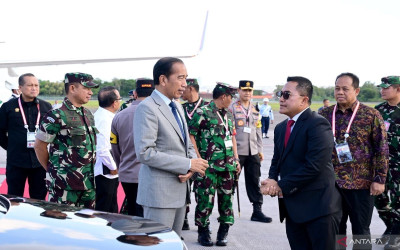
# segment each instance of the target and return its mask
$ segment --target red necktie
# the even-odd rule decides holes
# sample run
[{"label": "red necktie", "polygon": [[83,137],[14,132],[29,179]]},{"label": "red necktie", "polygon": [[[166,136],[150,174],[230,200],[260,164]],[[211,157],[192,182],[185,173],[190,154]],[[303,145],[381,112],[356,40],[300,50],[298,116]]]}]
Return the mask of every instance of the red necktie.
[{"label": "red necktie", "polygon": [[295,122],[294,120],[289,120],[287,123],[287,125],[285,135],[285,141],[284,143],[285,149],[288,142],[291,132],[291,128]]}]

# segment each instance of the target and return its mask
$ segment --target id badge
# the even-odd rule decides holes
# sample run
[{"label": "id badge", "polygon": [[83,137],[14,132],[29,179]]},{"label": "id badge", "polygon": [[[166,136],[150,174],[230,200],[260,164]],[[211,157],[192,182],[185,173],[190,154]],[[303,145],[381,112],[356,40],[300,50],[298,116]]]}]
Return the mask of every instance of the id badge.
[{"label": "id badge", "polygon": [[243,133],[251,133],[251,128],[249,127],[244,127],[243,131],[245,132]]},{"label": "id badge", "polygon": [[229,140],[225,141],[225,146],[226,148],[230,148],[233,147],[233,143],[232,140]]},{"label": "id badge", "polygon": [[340,163],[342,163],[351,162],[353,159],[347,142],[345,142],[341,144],[338,144],[335,146],[338,158]]},{"label": "id badge", "polygon": [[389,131],[390,125],[390,123],[386,121],[384,121],[384,123],[386,131]]},{"label": "id badge", "polygon": [[27,148],[34,148],[35,138],[35,132],[27,132]]}]

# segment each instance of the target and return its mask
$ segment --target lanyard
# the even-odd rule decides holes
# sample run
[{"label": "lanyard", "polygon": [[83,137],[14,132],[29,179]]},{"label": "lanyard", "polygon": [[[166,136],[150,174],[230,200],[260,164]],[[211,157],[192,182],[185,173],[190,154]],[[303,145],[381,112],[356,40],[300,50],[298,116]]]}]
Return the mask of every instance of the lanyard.
[{"label": "lanyard", "polygon": [[[359,101],[358,101],[355,109],[353,113],[347,128],[345,134],[345,143],[349,136],[349,132],[357,111],[358,111],[360,103]],[[337,104],[336,104],[333,111],[332,120],[332,127],[333,135],[335,143],[336,144],[335,130],[336,116]]]},{"label": "lanyard", "polygon": [[202,100],[202,98],[201,96],[197,103],[193,110],[191,110],[193,111],[189,113],[187,108],[186,107],[186,112],[189,119],[191,120],[194,113],[200,104]]},{"label": "lanyard", "polygon": [[[29,127],[27,123],[25,115],[21,102],[21,97],[19,97],[18,100],[19,107],[20,109],[24,124],[24,126],[27,130],[29,133]],[[39,103],[37,103],[37,107],[38,111],[37,119],[35,127],[35,134],[38,129],[39,127],[40,114],[40,110]]]},{"label": "lanyard", "polygon": [[217,110],[217,114],[221,120],[223,125],[224,125],[225,129],[226,129],[226,133],[227,135],[229,134],[229,130],[228,123],[227,115],[226,113],[224,117],[225,121],[224,123],[224,121],[218,111]]},{"label": "lanyard", "polygon": [[249,116],[251,112],[251,105],[249,105],[249,108],[247,114],[246,113],[246,112],[242,105],[240,107],[244,114],[245,114],[246,118],[246,126],[249,126]]}]

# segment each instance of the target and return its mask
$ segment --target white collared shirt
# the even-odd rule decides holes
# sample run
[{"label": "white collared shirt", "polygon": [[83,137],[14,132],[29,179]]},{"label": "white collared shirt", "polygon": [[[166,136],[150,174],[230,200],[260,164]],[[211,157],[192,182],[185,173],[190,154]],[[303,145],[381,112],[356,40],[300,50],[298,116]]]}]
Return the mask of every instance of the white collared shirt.
[{"label": "white collared shirt", "polygon": [[[101,107],[99,107],[97,111],[94,113],[95,125],[99,132],[96,136],[97,140],[96,149],[96,161],[94,169],[94,174],[95,176],[99,175],[103,175],[103,168],[102,163],[106,166],[111,170],[116,170],[117,168],[116,164],[110,152],[111,148],[110,138],[112,121],[115,115],[115,114]],[[114,175],[106,174],[105,177],[112,179],[118,177],[118,175]]]},{"label": "white collared shirt", "polygon": [[289,120],[294,120],[295,122],[291,128],[291,132],[292,131],[294,127],[297,123],[296,123],[301,114],[308,109],[310,108],[308,106],[307,108],[303,110],[299,113],[297,114],[292,118]]}]

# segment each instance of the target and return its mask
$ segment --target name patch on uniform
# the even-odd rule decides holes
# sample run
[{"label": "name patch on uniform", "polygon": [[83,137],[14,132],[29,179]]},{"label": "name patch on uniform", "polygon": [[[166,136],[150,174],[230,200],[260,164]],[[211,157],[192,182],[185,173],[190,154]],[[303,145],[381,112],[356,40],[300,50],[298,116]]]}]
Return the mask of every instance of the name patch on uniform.
[{"label": "name patch on uniform", "polygon": [[56,121],[51,117],[47,117],[47,119],[50,123],[54,123]]},{"label": "name patch on uniform", "polygon": [[118,144],[118,139],[116,135],[112,132],[111,131],[110,138],[110,143],[113,144]]}]

